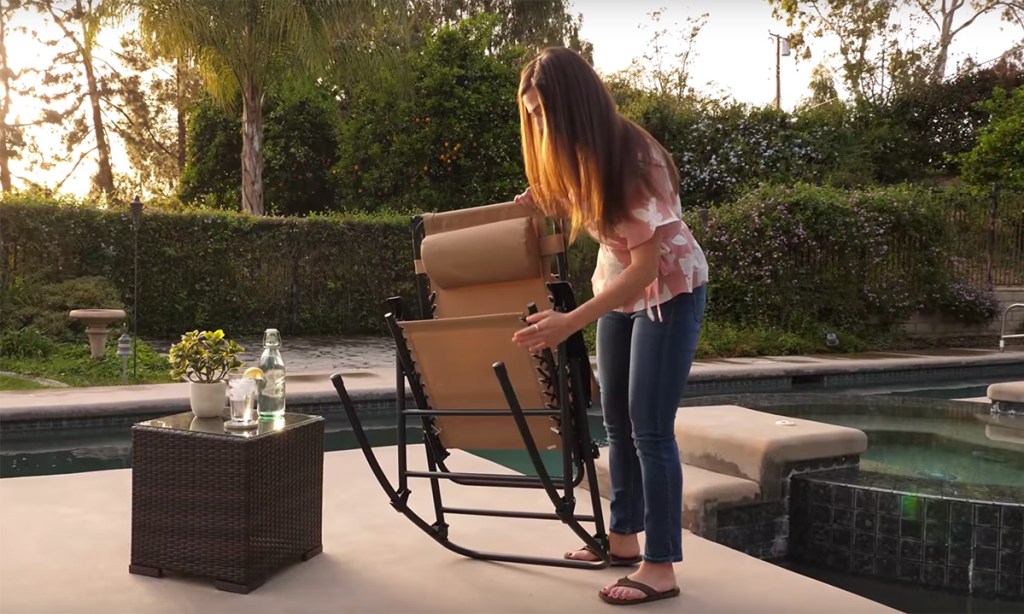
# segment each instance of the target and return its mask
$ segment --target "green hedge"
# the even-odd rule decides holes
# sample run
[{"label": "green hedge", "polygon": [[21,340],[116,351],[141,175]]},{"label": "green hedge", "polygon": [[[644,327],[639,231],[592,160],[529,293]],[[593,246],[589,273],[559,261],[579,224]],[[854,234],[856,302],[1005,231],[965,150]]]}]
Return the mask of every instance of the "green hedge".
[{"label": "green hedge", "polygon": [[[970,191],[937,192],[904,186],[852,192],[800,185],[786,188],[764,187],[729,205],[686,214],[687,221],[707,253],[711,271],[709,317],[719,322],[804,332],[825,327],[882,331],[906,319],[916,310],[943,310],[965,318],[985,319],[994,313],[990,293],[979,289],[966,293],[953,268],[949,203],[958,199],[986,206],[983,198]],[[382,333],[387,297],[401,295],[416,308],[409,217],[331,216],[259,218],[221,211],[165,212],[147,212],[139,229],[139,328],[147,335],[176,335],[195,328],[222,328],[234,335],[276,327],[286,334]],[[88,276],[103,276],[119,288],[125,305],[132,306],[132,224],[126,211],[9,200],[0,209],[4,266],[0,271],[5,297],[20,285],[53,282]],[[590,277],[596,255],[596,244],[584,238],[570,249],[571,279],[581,302],[590,296]]]}]

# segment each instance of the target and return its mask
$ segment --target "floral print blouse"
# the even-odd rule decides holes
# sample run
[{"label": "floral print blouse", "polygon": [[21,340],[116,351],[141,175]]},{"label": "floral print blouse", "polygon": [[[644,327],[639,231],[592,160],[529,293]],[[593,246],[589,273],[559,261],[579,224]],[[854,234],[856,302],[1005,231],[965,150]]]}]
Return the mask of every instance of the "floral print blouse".
[{"label": "floral print blouse", "polygon": [[[658,276],[645,290],[614,310],[631,314],[645,309],[652,320],[656,309],[661,320],[660,305],[680,294],[691,292],[708,281],[708,265],[703,251],[682,219],[681,201],[677,195],[669,200],[652,197],[645,201],[639,199],[631,205],[629,215],[612,230],[612,236],[600,236],[593,226],[588,227],[589,234],[600,244],[595,270],[592,276],[593,291],[596,296],[631,263],[630,249],[649,240],[657,234],[661,243]],[[670,175],[664,165],[656,165],[655,170],[668,188],[665,192],[672,193]]]}]

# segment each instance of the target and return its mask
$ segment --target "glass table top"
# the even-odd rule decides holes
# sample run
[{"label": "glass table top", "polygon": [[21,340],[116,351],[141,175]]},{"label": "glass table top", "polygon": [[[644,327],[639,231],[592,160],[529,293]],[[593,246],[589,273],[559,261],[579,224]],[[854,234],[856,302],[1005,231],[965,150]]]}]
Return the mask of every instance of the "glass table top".
[{"label": "glass table top", "polygon": [[261,418],[254,427],[245,429],[228,428],[224,425],[229,420],[225,417],[202,418],[195,416],[191,411],[171,415],[139,422],[135,426],[199,433],[203,433],[250,439],[272,435],[318,421],[323,421],[324,417],[293,413],[287,413],[275,418]]}]

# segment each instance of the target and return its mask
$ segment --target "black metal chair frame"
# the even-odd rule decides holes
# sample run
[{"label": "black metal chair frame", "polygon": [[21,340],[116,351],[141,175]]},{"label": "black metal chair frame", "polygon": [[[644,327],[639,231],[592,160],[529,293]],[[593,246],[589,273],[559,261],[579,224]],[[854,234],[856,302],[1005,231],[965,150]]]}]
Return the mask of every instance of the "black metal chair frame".
[{"label": "black metal chair frame", "polygon": [[[590,434],[586,410],[591,404],[589,360],[582,334],[578,332],[559,345],[557,355],[546,349],[542,353],[543,374],[555,390],[556,403],[544,409],[522,409],[502,362],[492,364],[496,380],[508,403],[509,410],[447,410],[430,407],[399,324],[404,315],[403,300],[396,296],[388,300],[389,311],[384,317],[396,344],[396,404],[398,471],[397,488],[384,473],[369,442],[340,374],[334,373],[331,377],[357,440],[373,473],[388,496],[393,507],[443,546],[457,553],[474,559],[586,569],[602,569],[611,563],[594,461],[599,451]],[[434,417],[444,415],[464,417],[512,416],[523,441],[524,447],[536,471],[536,476],[454,472],[444,463],[450,454],[443,446],[433,427]],[[456,544],[449,539],[447,515],[468,515],[543,520],[558,520],[567,525],[600,560],[591,561],[479,551]],[[441,480],[448,480],[464,486],[476,486],[544,489],[554,507],[554,513],[449,507],[442,503]],[[545,466],[526,421],[526,416],[549,416],[559,423],[562,459],[562,475],[553,477]],[[567,262],[564,251],[556,255],[558,280],[547,284],[555,311],[569,312],[577,306],[567,278]],[[407,425],[414,418],[421,418],[428,471],[409,470],[407,460]],[[409,478],[427,479],[430,483],[435,517],[430,523],[409,507]],[[432,318],[434,309],[427,274],[417,274],[417,287],[423,318]],[[593,513],[577,514],[574,489],[587,478]],[[425,237],[421,217],[412,218],[414,258],[419,259],[421,243]],[[406,381],[409,385],[417,409],[406,408]],[[594,522],[594,533],[589,533],[581,525],[585,522]],[[536,305],[525,305],[531,314],[537,311]]]}]

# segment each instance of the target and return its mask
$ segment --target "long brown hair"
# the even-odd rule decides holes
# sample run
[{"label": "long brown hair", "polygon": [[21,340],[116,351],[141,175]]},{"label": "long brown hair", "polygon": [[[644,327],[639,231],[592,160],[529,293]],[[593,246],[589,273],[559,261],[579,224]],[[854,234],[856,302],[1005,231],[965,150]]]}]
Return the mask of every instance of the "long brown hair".
[{"label": "long brown hair", "polygon": [[[607,235],[628,213],[629,203],[637,198],[669,197],[679,192],[679,176],[670,154],[641,127],[619,113],[611,93],[591,66],[574,51],[564,48],[547,48],[523,68],[517,97],[521,119],[520,129],[525,171],[537,204],[546,214],[566,218],[570,226],[570,241],[574,240],[581,228],[592,223],[601,235]],[[535,111],[542,114],[543,134],[538,130],[523,101],[523,96],[534,89],[541,103]],[[649,169],[656,164],[664,165],[671,180],[673,193],[664,195]]]}]

